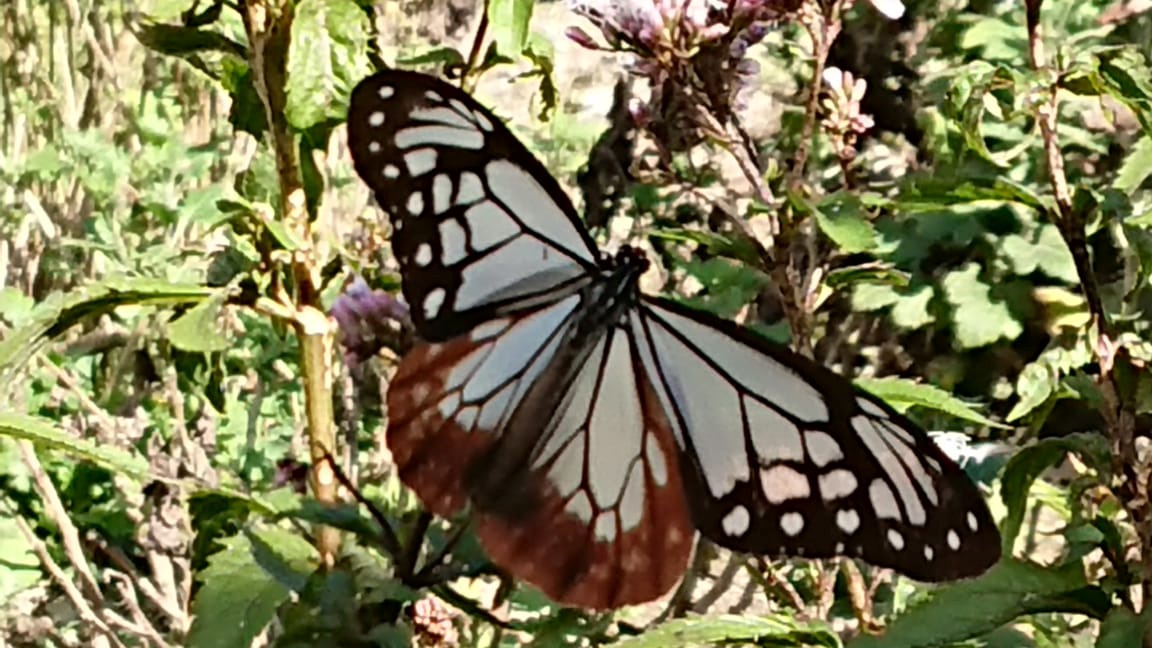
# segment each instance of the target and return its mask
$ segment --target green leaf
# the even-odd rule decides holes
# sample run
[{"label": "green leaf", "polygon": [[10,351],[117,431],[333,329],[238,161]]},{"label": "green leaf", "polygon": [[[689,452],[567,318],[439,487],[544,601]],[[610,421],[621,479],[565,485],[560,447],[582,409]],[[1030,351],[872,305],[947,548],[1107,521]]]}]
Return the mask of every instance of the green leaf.
[{"label": "green leaf", "polygon": [[1125,607],[1116,607],[1107,615],[1101,625],[1098,639],[1096,643],[1096,648],[1129,648],[1146,645],[1145,639],[1152,631],[1152,606],[1145,605],[1143,612],[1138,616]]},{"label": "green leaf", "polygon": [[20,531],[14,518],[4,514],[0,519],[0,554],[3,558],[0,562],[0,603],[8,605],[13,595],[36,585],[41,579],[42,574],[39,560],[35,554],[32,546]]},{"label": "green leaf", "polygon": [[929,285],[924,285],[906,295],[901,295],[898,300],[892,307],[890,312],[893,323],[906,330],[914,330],[933,323],[936,318],[930,311],[929,307],[935,295],[935,289]]},{"label": "green leaf", "polygon": [[721,643],[748,643],[767,646],[826,646],[830,648],[838,648],[842,645],[837,635],[821,624],[804,624],[790,616],[782,614],[764,617],[725,615],[676,619],[656,626],[637,636],[623,639],[611,645],[618,648],[653,648],[705,646]]},{"label": "green leaf", "polygon": [[1088,433],[1078,433],[1064,437],[1044,439],[1017,452],[1004,468],[1001,484],[1001,496],[1007,511],[1001,526],[1003,547],[1006,552],[1010,551],[1021,528],[1027,505],[1028,494],[1032,484],[1044,471],[1062,461],[1068,453],[1074,453],[1105,475],[1108,464],[1108,443],[1100,435]]},{"label": "green leaf", "polygon": [[209,557],[208,566],[197,576],[203,585],[197,594],[193,606],[195,616],[185,645],[191,648],[247,648],[273,618],[279,606],[286,602],[293,591],[301,591],[307,584],[309,575],[313,570],[314,549],[300,536],[279,528],[268,528],[232,537],[222,542],[224,549]]},{"label": "green leaf", "polygon": [[1152,173],[1152,137],[1144,136],[1132,145],[1117,171],[1116,179],[1113,183],[1113,188],[1126,194],[1130,195],[1144,183]]},{"label": "green leaf", "polygon": [[1073,258],[1057,227],[1050,224],[1043,224],[1027,237],[1017,234],[1006,235],[1001,243],[1001,249],[1016,274],[1026,276],[1038,269],[1051,277],[1070,283],[1077,283],[1078,277]]},{"label": "green leaf", "polygon": [[847,253],[857,253],[869,251],[876,247],[876,233],[866,213],[857,200],[849,199],[842,195],[831,196],[817,205],[807,204],[807,210],[812,212],[821,231],[843,251]]},{"label": "green leaf", "polygon": [[1046,402],[1052,395],[1057,384],[1057,377],[1047,363],[1041,362],[1034,362],[1027,365],[1021,372],[1017,380],[1016,391],[1020,399],[1013,407],[1005,419],[1009,422],[1016,421]]},{"label": "green leaf", "polygon": [[505,54],[517,55],[523,52],[528,36],[530,23],[534,7],[535,0],[491,0],[488,4],[488,18],[491,32],[499,51]]},{"label": "green leaf", "polygon": [[346,117],[347,100],[356,84],[371,72],[372,67],[367,55],[370,29],[368,17],[354,0],[302,0],[296,5],[287,65],[285,117],[298,132],[329,121],[340,122]]},{"label": "green leaf", "polygon": [[226,296],[223,292],[197,305],[167,325],[167,337],[173,345],[180,349],[191,352],[209,353],[227,350],[231,345],[231,341],[223,334],[219,320]]},{"label": "green leaf", "polygon": [[950,645],[991,632],[1023,615],[1050,612],[1076,613],[1101,618],[1110,607],[1110,596],[1099,588],[1087,585],[1080,564],[1063,569],[1046,568],[1008,558],[996,565],[982,577],[934,590],[926,601],[912,608],[892,622],[881,636],[862,635],[847,644],[847,648],[926,648]]},{"label": "green leaf", "polygon": [[903,412],[914,405],[945,413],[959,419],[992,427],[1008,428],[980,414],[963,401],[935,386],[916,382],[908,379],[888,377],[889,378],[857,378],[854,382],[860,388],[880,398],[898,411]]},{"label": "green leaf", "polygon": [[[0,342],[0,386],[12,384],[14,374],[49,340],[89,317],[103,315],[119,307],[129,305],[174,306],[184,304],[195,304],[216,294],[216,290],[196,285],[171,283],[147,279],[112,279],[100,283],[73,289],[66,293],[54,293],[39,304],[25,323]],[[0,402],[5,395],[0,391]]]},{"label": "green leaf", "polygon": [[946,300],[953,306],[953,326],[957,340],[963,348],[974,348],[991,344],[1000,339],[1016,340],[1024,330],[1003,300],[993,300],[990,286],[979,279],[980,269],[977,263],[969,263],[963,269],[947,273],[942,282]]},{"label": "green leaf", "polygon": [[0,436],[26,440],[38,447],[60,452],[78,461],[87,461],[118,474],[130,476],[142,480],[150,478],[148,463],[144,458],[108,444],[101,444],[89,438],[81,438],[68,433],[47,419],[20,414],[0,412]]}]

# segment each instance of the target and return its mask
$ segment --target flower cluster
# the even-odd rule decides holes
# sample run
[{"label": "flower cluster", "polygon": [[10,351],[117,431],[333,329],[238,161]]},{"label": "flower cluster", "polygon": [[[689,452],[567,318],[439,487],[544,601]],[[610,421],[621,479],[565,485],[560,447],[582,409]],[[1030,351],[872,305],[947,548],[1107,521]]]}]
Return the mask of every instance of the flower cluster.
[{"label": "flower cluster", "polygon": [[862,113],[860,105],[867,89],[867,82],[863,79],[857,79],[849,72],[831,66],[823,72],[823,78],[828,87],[829,93],[820,101],[825,114],[820,125],[832,138],[839,158],[844,161],[851,161],[856,155],[855,145],[857,137],[873,127],[875,122],[871,116]]},{"label": "flower cluster", "polygon": [[408,307],[402,302],[385,292],[371,289],[361,277],[356,276],[331,306],[330,315],[337,321],[345,354],[345,362],[352,369],[378,352],[387,338],[394,337],[397,323],[402,325],[410,321]]},{"label": "flower cluster", "polygon": [[761,41],[767,33],[769,25],[794,15],[803,0],[570,0],[570,9],[587,18],[598,27],[607,45],[603,45],[582,29],[575,27],[568,29],[568,37],[586,48],[631,52],[636,57],[630,71],[648,80],[650,96],[647,102],[633,104],[632,115],[638,126],[648,129],[669,152],[685,151],[704,139],[706,134],[725,127],[738,106],[738,95],[759,73],[758,64],[747,57],[749,47]]}]

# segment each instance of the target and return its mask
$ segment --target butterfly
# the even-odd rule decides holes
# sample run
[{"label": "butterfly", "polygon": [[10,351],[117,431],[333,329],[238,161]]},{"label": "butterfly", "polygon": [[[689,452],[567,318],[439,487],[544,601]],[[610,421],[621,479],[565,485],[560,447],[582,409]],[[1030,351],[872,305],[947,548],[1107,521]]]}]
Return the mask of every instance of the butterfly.
[{"label": "butterfly", "polygon": [[698,532],[725,548],[757,554],[819,558],[846,555],[929,582],[977,576],[1000,559],[1000,536],[978,489],[921,429],[874,396],[857,390],[847,378],[731,322],[639,290],[649,260],[633,247],[608,255],[599,249],[556,180],[495,115],[463,91],[436,78],[408,71],[386,70],[362,80],[351,95],[346,132],[355,168],[393,223],[392,249],[401,269],[402,288],[420,342],[402,358],[388,389],[386,440],[401,479],[431,512],[446,518],[470,509],[478,538],[494,563],[564,605],[602,610],[654,600],[674,587],[686,569]]}]

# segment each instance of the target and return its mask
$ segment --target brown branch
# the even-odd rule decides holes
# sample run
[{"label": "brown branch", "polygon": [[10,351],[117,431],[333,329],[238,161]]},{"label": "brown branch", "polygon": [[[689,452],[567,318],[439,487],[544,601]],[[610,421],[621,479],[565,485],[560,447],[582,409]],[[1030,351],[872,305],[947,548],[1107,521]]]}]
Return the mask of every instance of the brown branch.
[{"label": "brown branch", "polygon": [[[293,3],[286,0],[250,0],[244,4],[243,18],[249,42],[250,62],[256,88],[264,107],[276,161],[281,196],[280,219],[302,244],[292,255],[291,269],[297,307],[293,322],[300,349],[309,445],[313,468],[310,481],[316,500],[323,504],[334,505],[339,501],[336,482],[329,464],[322,460],[335,448],[336,432],[332,400],[332,354],[334,342],[334,328],[321,309],[319,289],[321,278],[315,251],[311,246],[313,234],[307,210],[294,136],[286,118],[286,67],[292,23],[294,16]],[[332,527],[320,526],[314,531],[321,564],[332,566],[340,541],[339,532]],[[282,283],[272,289],[277,292]]]},{"label": "brown branch", "polygon": [[[1089,214],[1075,205],[1065,172],[1058,135],[1059,87],[1054,80],[1047,89],[1048,99],[1039,106],[1037,118],[1043,141],[1048,172],[1057,212],[1052,215],[1073,258],[1094,328],[1099,337],[1093,351],[1101,371],[1097,382],[1103,402],[1101,409],[1112,445],[1113,486],[1132,522],[1140,542],[1142,599],[1152,599],[1152,506],[1148,473],[1152,468],[1145,465],[1136,448],[1134,404],[1121,396],[1117,375],[1117,350],[1113,342],[1117,335],[1105,311],[1085,236],[1086,222]],[[1030,64],[1035,71],[1058,78],[1059,70],[1049,68],[1040,31],[1041,0],[1025,0]]]}]

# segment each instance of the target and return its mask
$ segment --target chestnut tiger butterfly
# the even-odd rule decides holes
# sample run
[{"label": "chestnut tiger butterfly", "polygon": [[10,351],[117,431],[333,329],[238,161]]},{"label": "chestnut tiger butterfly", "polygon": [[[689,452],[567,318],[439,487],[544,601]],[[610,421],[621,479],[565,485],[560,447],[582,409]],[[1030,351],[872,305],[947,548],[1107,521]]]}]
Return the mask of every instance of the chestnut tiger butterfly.
[{"label": "chestnut tiger butterfly", "polygon": [[557,182],[494,115],[462,90],[424,74],[388,69],[362,80],[351,95],[347,139],[356,170],[393,222],[392,248],[401,270],[402,287],[420,342],[403,357],[388,390],[387,441],[401,479],[433,514],[448,517],[470,508],[478,538],[494,563],[563,604],[598,609],[650,601],[669,591],[685,572],[697,533],[735,551],[779,556],[852,557],[928,582],[978,576],[1000,558],[1000,536],[978,489],[921,429],[880,400],[817,363],[719,317],[640,291],[639,279],[649,265],[642,252],[626,247],[611,256],[600,251]]}]

